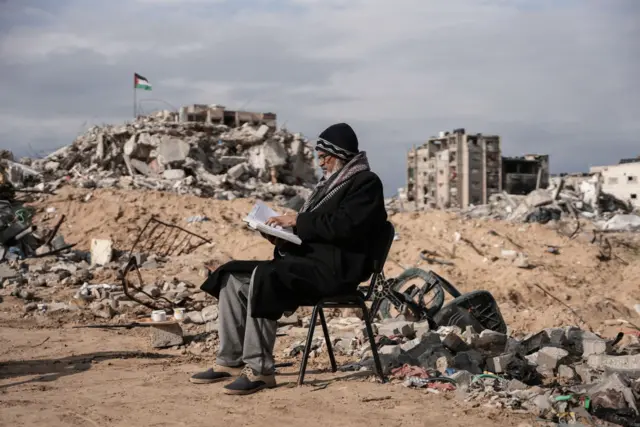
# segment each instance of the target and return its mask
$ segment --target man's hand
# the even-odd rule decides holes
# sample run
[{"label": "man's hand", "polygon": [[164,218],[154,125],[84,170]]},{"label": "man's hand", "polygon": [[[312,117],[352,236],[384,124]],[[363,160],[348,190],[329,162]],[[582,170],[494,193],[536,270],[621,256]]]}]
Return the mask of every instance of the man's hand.
[{"label": "man's hand", "polygon": [[288,214],[290,215],[285,215],[274,217],[269,218],[265,223],[270,226],[280,226],[284,228],[291,228],[295,226],[297,218],[297,214]]}]

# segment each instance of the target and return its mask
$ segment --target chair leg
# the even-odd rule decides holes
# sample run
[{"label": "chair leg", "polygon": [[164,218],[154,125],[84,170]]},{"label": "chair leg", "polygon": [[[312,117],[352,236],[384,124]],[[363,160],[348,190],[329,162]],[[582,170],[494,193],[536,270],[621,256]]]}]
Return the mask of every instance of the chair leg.
[{"label": "chair leg", "polygon": [[307,341],[304,350],[297,384],[299,386],[303,384],[307,363],[312,344],[314,332],[318,314],[318,306],[316,305],[313,310],[311,318],[311,321],[307,337]]},{"label": "chair leg", "polygon": [[319,314],[323,331],[332,369],[332,373],[337,371],[337,366],[334,355],[333,351],[330,337],[328,329],[323,311],[323,307],[319,303]]},{"label": "chair leg", "polygon": [[372,327],[369,318],[369,314],[365,302],[361,300],[360,307],[363,312],[363,317],[365,321],[365,324],[374,361],[376,371],[382,383],[386,383],[386,380],[379,356]]}]

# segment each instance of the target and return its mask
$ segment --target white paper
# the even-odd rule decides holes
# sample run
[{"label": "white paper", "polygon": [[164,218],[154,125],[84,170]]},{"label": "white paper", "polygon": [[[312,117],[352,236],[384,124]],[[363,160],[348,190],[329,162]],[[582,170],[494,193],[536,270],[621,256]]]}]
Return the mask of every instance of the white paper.
[{"label": "white paper", "polygon": [[294,234],[292,229],[279,226],[274,227],[266,224],[266,222],[269,218],[281,215],[262,202],[257,202],[247,216],[243,219],[250,227],[266,234],[286,240],[292,243],[300,245],[302,242],[300,238]]}]

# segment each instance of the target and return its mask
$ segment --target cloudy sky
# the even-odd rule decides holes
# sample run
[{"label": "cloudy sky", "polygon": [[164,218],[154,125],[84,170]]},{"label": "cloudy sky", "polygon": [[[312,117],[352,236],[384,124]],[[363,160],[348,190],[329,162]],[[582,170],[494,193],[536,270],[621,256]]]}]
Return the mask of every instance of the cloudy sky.
[{"label": "cloudy sky", "polygon": [[217,103],[233,108],[275,112],[288,128],[313,137],[332,122],[345,121],[353,125],[390,195],[403,184],[405,151],[441,130],[463,127],[472,132],[501,134],[504,154],[550,153],[552,173],[587,170],[590,165],[611,163],[640,154],[640,0],[182,0],[0,0],[0,147],[25,155],[48,151],[71,142],[77,134],[93,124],[118,122],[132,118],[132,76],[135,71],[148,78],[155,90],[138,94],[143,112],[195,103]]}]

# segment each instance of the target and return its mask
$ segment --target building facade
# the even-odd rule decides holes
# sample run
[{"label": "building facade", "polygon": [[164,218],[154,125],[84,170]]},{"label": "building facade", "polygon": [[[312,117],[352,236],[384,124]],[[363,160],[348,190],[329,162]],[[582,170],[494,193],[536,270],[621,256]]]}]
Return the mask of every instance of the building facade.
[{"label": "building facade", "polygon": [[500,137],[496,135],[467,134],[464,129],[457,129],[452,132],[441,132],[438,137],[433,137],[420,147],[414,147],[408,152],[407,177],[407,189],[406,196],[408,200],[415,203],[418,209],[429,207],[434,208],[448,208],[453,207],[464,208],[470,205],[486,204],[491,195],[502,191],[502,173]]},{"label": "building facade", "polygon": [[640,162],[627,162],[609,166],[595,166],[590,168],[591,174],[600,174],[601,190],[614,196],[619,199],[630,203],[636,207],[640,207],[640,201],[638,197],[640,194]]}]

